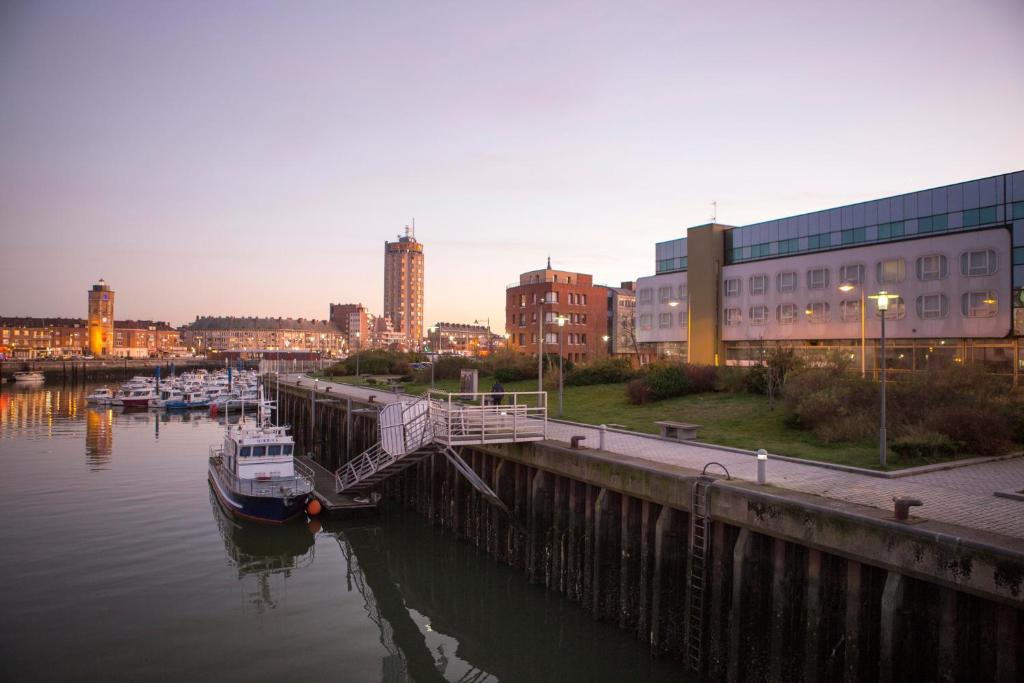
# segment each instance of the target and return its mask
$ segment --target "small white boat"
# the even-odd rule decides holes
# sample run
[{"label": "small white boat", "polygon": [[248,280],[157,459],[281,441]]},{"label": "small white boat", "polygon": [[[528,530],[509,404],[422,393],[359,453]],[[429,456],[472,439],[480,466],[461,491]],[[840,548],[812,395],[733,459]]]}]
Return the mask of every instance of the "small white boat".
[{"label": "small white boat", "polygon": [[22,371],[13,373],[14,380],[17,382],[45,382],[45,375],[40,371]]},{"label": "small white boat", "polygon": [[102,387],[97,389],[86,397],[87,403],[102,405],[110,405],[115,395],[112,390],[106,387]]}]

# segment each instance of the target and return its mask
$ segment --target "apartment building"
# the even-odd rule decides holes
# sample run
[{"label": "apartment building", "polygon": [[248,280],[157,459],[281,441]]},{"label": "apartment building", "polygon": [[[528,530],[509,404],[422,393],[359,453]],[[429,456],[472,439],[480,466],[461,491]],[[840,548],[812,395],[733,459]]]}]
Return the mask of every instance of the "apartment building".
[{"label": "apartment building", "polygon": [[413,232],[406,226],[405,236],[399,236],[395,242],[385,242],[384,306],[382,314],[390,320],[393,331],[411,345],[416,347],[424,337],[424,257],[423,244],[417,241]]},{"label": "apartment building", "polygon": [[262,351],[303,351],[332,356],[338,355],[346,346],[345,333],[332,321],[308,319],[212,316],[200,316],[192,323],[182,328],[183,343],[198,355],[211,352]]},{"label": "apartment building", "polygon": [[536,354],[542,348],[544,353],[557,354],[561,352],[566,359],[576,362],[584,362],[607,354],[608,319],[608,296],[606,287],[593,284],[592,275],[551,269],[550,259],[546,268],[521,274],[518,282],[508,285],[506,289],[506,329],[510,348],[523,353]]}]

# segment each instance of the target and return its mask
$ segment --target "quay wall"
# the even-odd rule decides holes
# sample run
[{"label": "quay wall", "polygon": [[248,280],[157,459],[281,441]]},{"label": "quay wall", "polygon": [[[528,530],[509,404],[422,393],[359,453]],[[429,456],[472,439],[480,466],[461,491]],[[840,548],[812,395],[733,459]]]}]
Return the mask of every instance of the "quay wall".
[{"label": "quay wall", "polygon": [[[13,374],[24,370],[43,371],[47,382],[81,383],[91,381],[124,380],[136,375],[153,375],[159,366],[164,377],[168,376],[172,364],[177,373],[198,369],[217,370],[225,367],[223,361],[203,359],[179,358],[177,359],[138,359],[26,361],[20,360],[10,360],[0,361],[0,378],[13,382]],[[247,368],[255,368],[257,363],[250,362],[243,364]],[[237,363],[232,363],[232,367],[237,367]]]},{"label": "quay wall", "polygon": [[[691,579],[692,494],[700,471],[589,449],[573,449],[556,441],[463,448],[462,457],[495,491],[511,511],[511,519],[485,501],[441,454],[429,457],[382,483],[383,497],[449,529],[496,560],[521,570],[529,581],[577,603],[597,620],[607,621],[649,645],[652,653],[688,664],[696,650],[701,675],[715,681],[864,680],[1018,680],[1024,673],[1024,542],[925,520],[895,521],[890,512],[720,477],[708,490],[709,538],[703,583]],[[334,467],[377,441],[374,405],[281,384],[281,406],[299,441],[313,448],[326,466]]]}]

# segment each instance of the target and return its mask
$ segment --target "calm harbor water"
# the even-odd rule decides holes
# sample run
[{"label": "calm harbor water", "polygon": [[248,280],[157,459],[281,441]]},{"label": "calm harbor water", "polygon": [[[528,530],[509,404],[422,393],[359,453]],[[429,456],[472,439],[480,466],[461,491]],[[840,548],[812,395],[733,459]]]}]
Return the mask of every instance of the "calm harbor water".
[{"label": "calm harbor water", "polygon": [[272,528],[237,524],[224,515],[205,482],[208,446],[222,439],[223,424],[203,413],[124,412],[87,406],[83,398],[92,387],[25,387],[0,386],[0,605],[0,668],[4,680],[143,680],[152,679],[412,681],[569,681],[681,680],[679,664],[649,658],[644,645],[610,625],[593,622],[579,606],[527,583],[524,576],[409,514],[393,510],[367,519]]}]

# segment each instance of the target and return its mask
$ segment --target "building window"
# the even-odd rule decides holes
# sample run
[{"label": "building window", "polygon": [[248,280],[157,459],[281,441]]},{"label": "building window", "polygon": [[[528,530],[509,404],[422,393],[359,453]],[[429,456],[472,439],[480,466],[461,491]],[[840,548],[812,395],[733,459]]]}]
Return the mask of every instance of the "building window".
[{"label": "building window", "polygon": [[545,344],[558,344],[558,337],[556,333],[552,332],[548,332],[544,334]]},{"label": "building window", "polygon": [[924,281],[944,279],[948,273],[948,268],[946,256],[938,254],[919,257],[916,261],[916,273],[918,280]]},{"label": "building window", "polygon": [[830,272],[828,268],[818,268],[807,271],[807,286],[809,290],[824,289],[829,288],[830,282]]},{"label": "building window", "polygon": [[679,320],[679,327],[687,327],[688,323],[688,317],[687,312],[683,311],[678,314]]},{"label": "building window", "polygon": [[767,306],[761,305],[753,306],[749,309],[749,321],[750,325],[765,325],[768,317],[768,310]]},{"label": "building window", "polygon": [[841,312],[841,318],[844,322],[848,322],[860,320],[861,314],[860,306],[861,304],[860,300],[846,300],[841,302],[840,306]]},{"label": "building window", "polygon": [[810,323],[825,323],[830,322],[831,318],[830,305],[826,302],[815,302],[808,304],[805,312]]},{"label": "building window", "polygon": [[659,316],[659,328],[669,328],[672,323],[672,317],[673,317],[671,313],[660,313]]},{"label": "building window", "polygon": [[767,292],[768,284],[768,275],[755,275],[750,277],[749,282],[750,295],[763,295]]},{"label": "building window", "polygon": [[684,283],[678,286],[677,298],[682,302],[686,300],[687,296],[687,287]]},{"label": "building window", "polygon": [[779,273],[777,276],[777,288],[779,293],[788,293],[796,291],[797,285],[797,274],[793,271]]},{"label": "building window", "polygon": [[640,329],[647,331],[651,330],[652,324],[652,318],[651,314],[641,314],[639,317]]},{"label": "building window", "polygon": [[638,297],[638,303],[642,305],[647,304],[651,304],[653,301],[653,290],[650,288],[644,288],[639,290]]},{"label": "building window", "polygon": [[739,296],[741,291],[741,281],[737,278],[731,278],[729,279],[725,279],[723,284],[725,296],[730,297]]},{"label": "building window", "polygon": [[935,294],[931,295],[925,295],[917,297],[916,302],[917,315],[919,319],[938,319],[945,318],[948,314],[948,300],[946,296],[942,294]]},{"label": "building window", "polygon": [[965,276],[970,277],[992,275],[996,270],[996,253],[992,250],[978,250],[966,252],[961,255],[961,273]]},{"label": "building window", "polygon": [[891,284],[903,282],[905,278],[905,261],[901,258],[883,260],[878,262],[876,268],[876,279],[879,284]]},{"label": "building window", "polygon": [[725,311],[725,326],[737,326],[741,324],[741,310],[738,308],[727,308]]},{"label": "building window", "polygon": [[658,289],[658,298],[660,303],[664,303],[670,301],[672,298],[673,288],[670,286],[663,286]]},{"label": "building window", "polygon": [[967,292],[962,295],[962,313],[964,317],[973,318],[994,317],[997,312],[997,301],[994,292],[988,291],[976,292]]},{"label": "building window", "polygon": [[550,291],[546,293],[545,299],[546,303],[559,303],[559,293],[555,291]]},{"label": "building window", "polygon": [[841,283],[848,284],[863,284],[864,280],[864,265],[860,264],[847,264],[841,266],[839,270],[839,278]]},{"label": "building window", "polygon": [[525,294],[521,294],[520,297],[520,305],[521,307],[525,307],[527,303],[527,295]]},{"label": "building window", "polygon": [[796,321],[797,313],[796,305],[791,303],[782,304],[777,307],[776,317],[779,324],[786,325],[792,324]]}]

